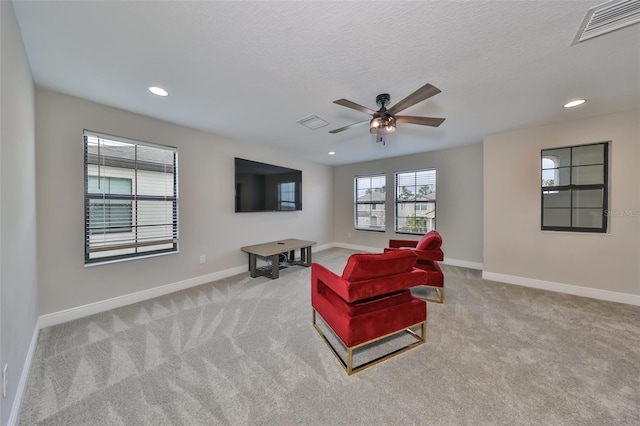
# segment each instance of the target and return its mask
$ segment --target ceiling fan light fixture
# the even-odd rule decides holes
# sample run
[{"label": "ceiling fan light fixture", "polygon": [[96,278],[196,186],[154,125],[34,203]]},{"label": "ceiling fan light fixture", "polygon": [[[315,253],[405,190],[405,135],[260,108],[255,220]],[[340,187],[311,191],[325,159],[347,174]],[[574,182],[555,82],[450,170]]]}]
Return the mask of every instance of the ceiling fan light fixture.
[{"label": "ceiling fan light fixture", "polygon": [[373,118],[370,122],[370,133],[373,134],[377,134],[381,126],[381,121],[380,117],[375,117],[377,118]]},{"label": "ceiling fan light fixture", "polygon": [[383,117],[378,116],[372,119],[370,123],[370,133],[379,135],[388,134],[395,132],[396,128],[396,122],[395,118],[391,116]]},{"label": "ceiling fan light fixture", "polygon": [[389,116],[385,126],[385,134],[387,134],[395,132],[396,128],[396,120],[393,116]]}]

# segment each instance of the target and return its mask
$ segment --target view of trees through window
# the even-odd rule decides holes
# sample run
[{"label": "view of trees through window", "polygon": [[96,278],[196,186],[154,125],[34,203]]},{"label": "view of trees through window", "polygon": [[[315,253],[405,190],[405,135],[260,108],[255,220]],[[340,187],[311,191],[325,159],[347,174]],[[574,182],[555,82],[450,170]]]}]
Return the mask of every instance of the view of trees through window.
[{"label": "view of trees through window", "polygon": [[421,235],[435,229],[436,221],[436,170],[421,170],[396,173],[395,204],[396,209],[395,216],[395,231],[401,233],[419,234]]},{"label": "view of trees through window", "polygon": [[386,177],[383,175],[375,175],[371,176],[363,176],[355,178],[355,228],[360,229],[381,231],[385,231],[385,221]]}]

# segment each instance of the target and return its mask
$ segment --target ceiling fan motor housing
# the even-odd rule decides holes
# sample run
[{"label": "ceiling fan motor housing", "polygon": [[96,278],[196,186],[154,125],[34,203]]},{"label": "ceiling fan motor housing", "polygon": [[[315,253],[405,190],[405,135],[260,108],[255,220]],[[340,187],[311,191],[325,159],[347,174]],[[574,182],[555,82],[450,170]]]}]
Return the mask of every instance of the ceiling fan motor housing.
[{"label": "ceiling fan motor housing", "polygon": [[373,118],[370,122],[370,133],[372,134],[383,135],[395,132],[396,128],[395,129],[396,121],[392,115],[387,114],[386,104],[388,104],[390,100],[390,94],[383,93],[376,96],[376,104],[380,107],[379,111],[373,115]]},{"label": "ceiling fan motor housing", "polygon": [[377,95],[376,100],[377,105],[381,107],[381,110],[386,110],[386,109],[385,105],[389,103],[390,101],[390,95],[388,94],[381,94]]}]

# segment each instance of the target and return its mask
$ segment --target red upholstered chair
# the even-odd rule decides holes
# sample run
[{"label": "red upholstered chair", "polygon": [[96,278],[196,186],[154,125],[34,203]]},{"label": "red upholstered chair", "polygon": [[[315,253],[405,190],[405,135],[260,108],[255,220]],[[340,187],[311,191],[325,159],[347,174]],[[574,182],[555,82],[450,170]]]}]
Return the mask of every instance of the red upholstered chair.
[{"label": "red upholstered chair", "polygon": [[[318,263],[312,263],[311,280],[311,299],[313,310],[313,325],[341,363],[349,375],[424,343],[426,334],[426,303],[412,295],[408,288],[425,283],[427,279],[427,272],[413,268],[418,256],[411,251],[406,250],[394,253],[364,254],[351,255],[341,277]],[[405,331],[418,340],[388,354],[357,366],[353,366],[353,351],[375,341]],[[317,313],[347,349],[346,362],[341,358],[336,349],[329,341],[318,325]],[[420,326],[420,335],[410,329]]]},{"label": "red upholstered chair", "polygon": [[395,239],[389,240],[389,247],[384,249],[385,252],[391,252],[408,249],[414,252],[418,257],[415,267],[428,272],[428,278],[427,283],[421,286],[435,289],[438,295],[438,300],[426,299],[424,300],[433,301],[440,303],[444,303],[444,279],[443,274],[438,262],[444,260],[444,254],[441,248],[442,242],[442,236],[434,230],[427,233],[419,240],[401,240]]}]

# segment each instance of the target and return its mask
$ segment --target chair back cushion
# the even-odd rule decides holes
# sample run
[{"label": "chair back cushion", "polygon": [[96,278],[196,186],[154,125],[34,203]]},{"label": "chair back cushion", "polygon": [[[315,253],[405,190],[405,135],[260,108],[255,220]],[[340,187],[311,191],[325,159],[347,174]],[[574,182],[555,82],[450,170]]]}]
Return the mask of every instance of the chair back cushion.
[{"label": "chair back cushion", "polygon": [[412,271],[417,259],[417,255],[411,251],[407,250],[401,250],[387,253],[371,254],[355,254],[350,256],[343,272],[342,278],[348,281],[361,281],[403,273]]},{"label": "chair back cushion", "polygon": [[416,246],[416,250],[434,250],[440,248],[442,244],[442,240],[441,236],[437,231],[433,230],[425,234],[418,242]]}]

